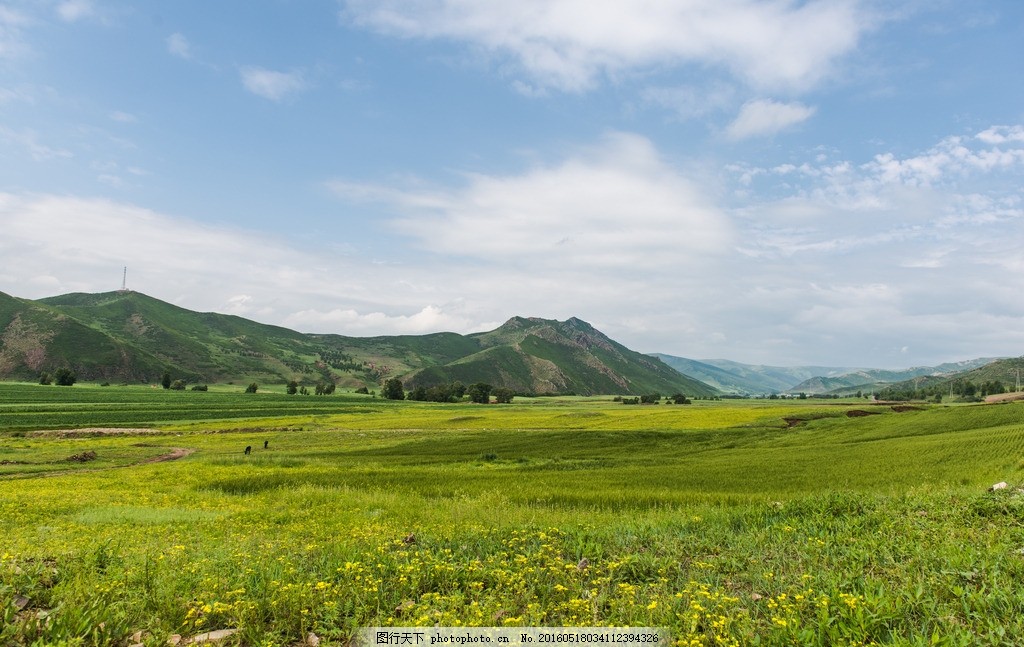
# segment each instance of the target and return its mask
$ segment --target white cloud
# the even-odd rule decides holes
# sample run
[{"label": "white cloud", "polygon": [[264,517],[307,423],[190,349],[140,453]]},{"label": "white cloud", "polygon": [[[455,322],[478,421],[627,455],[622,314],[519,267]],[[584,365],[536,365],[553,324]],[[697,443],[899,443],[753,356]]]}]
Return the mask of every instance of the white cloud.
[{"label": "white cloud", "polygon": [[459,315],[446,312],[439,306],[429,305],[411,315],[390,315],[380,312],[361,313],[354,309],[334,309],[326,312],[313,309],[296,312],[285,319],[284,325],[300,329],[329,330],[346,330],[350,335],[378,336],[380,330],[388,330],[398,334],[425,334],[442,331],[467,331],[477,328],[476,322]]},{"label": "white cloud", "polygon": [[662,160],[649,140],[633,134],[616,133],[608,135],[600,145],[583,151],[556,166],[542,166],[514,176],[468,175],[468,185],[459,190],[405,191],[339,181],[330,184],[336,193],[350,200],[387,202],[397,213],[396,227],[434,253],[529,264],[534,267],[644,268],[695,263],[706,255],[719,253],[728,248],[732,230],[728,221],[695,184]]},{"label": "white cloud", "polygon": [[169,53],[182,59],[189,60],[193,59],[193,54],[190,42],[182,33],[174,33],[167,37],[165,42]]},{"label": "white cloud", "polygon": [[66,0],[57,5],[56,10],[59,17],[66,22],[75,22],[84,18],[91,17],[94,13],[95,9],[91,0]]},{"label": "white cloud", "polygon": [[978,140],[988,144],[1024,143],[1024,126],[1019,125],[1013,126],[993,126],[980,133],[976,136]]},{"label": "white cloud", "polygon": [[305,89],[307,85],[301,72],[280,72],[253,66],[240,69],[243,84],[247,90],[259,96],[276,101],[279,101],[290,95]]},{"label": "white cloud", "polygon": [[597,3],[586,0],[522,0],[500,3],[468,2],[461,0],[348,0],[342,17],[362,27],[405,38],[444,39],[467,43],[484,51],[513,59],[524,73],[541,86],[576,92],[592,88],[600,78],[640,69],[691,64],[722,67],[749,86],[764,89],[807,89],[826,77],[839,59],[855,49],[862,34],[877,20],[858,0],[811,0],[807,2],[742,0],[651,0]]},{"label": "white cloud", "polygon": [[738,116],[726,129],[727,136],[731,139],[738,140],[751,137],[772,135],[780,131],[807,120],[815,113],[815,108],[806,106],[798,102],[790,103],[782,103],[767,99],[751,100],[743,105]]},{"label": "white cloud", "polygon": [[[431,332],[442,328],[465,332],[482,320],[475,305],[459,305],[458,298],[435,294],[430,281],[423,286],[410,285],[406,276],[443,275],[442,269],[411,270],[401,266],[380,266],[299,247],[251,231],[210,226],[111,200],[49,195],[19,195],[0,192],[0,219],[5,234],[0,237],[0,290],[29,299],[76,291],[109,291],[120,287],[122,266],[128,266],[128,287],[197,311],[215,311],[241,315],[310,332],[353,334],[391,334]],[[438,305],[423,306],[423,300],[436,297]],[[345,282],[324,277],[347,277]],[[322,310],[309,308],[316,303]]]}]

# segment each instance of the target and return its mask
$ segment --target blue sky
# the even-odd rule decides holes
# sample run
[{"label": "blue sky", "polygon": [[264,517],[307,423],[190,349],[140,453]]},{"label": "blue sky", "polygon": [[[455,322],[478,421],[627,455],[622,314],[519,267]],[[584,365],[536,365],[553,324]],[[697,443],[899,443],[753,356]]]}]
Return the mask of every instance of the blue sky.
[{"label": "blue sky", "polygon": [[223,1],[0,0],[0,291],[27,298],[120,288],[122,266],[128,266],[129,287],[191,309],[231,313],[304,331],[362,335],[487,330],[516,315],[584,319],[635,350],[767,364],[902,367],[1024,352],[1024,3],[1014,1],[703,0],[471,2],[467,0]]}]

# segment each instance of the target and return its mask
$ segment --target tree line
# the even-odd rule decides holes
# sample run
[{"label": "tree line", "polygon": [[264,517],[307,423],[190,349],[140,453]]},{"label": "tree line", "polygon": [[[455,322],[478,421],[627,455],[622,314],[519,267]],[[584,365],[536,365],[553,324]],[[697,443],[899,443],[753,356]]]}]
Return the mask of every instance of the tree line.
[{"label": "tree line", "polygon": [[451,402],[459,402],[468,396],[471,402],[481,404],[489,404],[493,395],[496,403],[511,403],[515,395],[513,390],[503,387],[494,387],[488,383],[479,382],[467,386],[458,381],[426,387],[419,385],[406,392],[403,382],[398,378],[390,378],[384,381],[381,393],[384,398],[392,400],[405,400],[442,403]]}]

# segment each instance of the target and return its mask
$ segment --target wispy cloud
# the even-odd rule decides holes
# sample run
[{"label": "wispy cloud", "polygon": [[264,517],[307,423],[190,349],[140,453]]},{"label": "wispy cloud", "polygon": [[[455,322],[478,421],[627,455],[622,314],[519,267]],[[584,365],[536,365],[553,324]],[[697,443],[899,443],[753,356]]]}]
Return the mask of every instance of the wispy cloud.
[{"label": "wispy cloud", "polygon": [[122,111],[114,111],[109,114],[109,118],[114,121],[121,123],[136,123],[138,120],[136,116],[132,114]]},{"label": "wispy cloud", "polygon": [[722,83],[717,83],[707,87],[688,86],[680,87],[653,87],[645,89],[641,95],[646,103],[667,109],[683,120],[700,117],[728,108],[734,102],[737,91],[734,86]]},{"label": "wispy cloud", "polygon": [[30,20],[26,15],[7,6],[0,6],[0,59],[17,57],[25,54],[29,49],[23,38],[23,29],[29,24]]},{"label": "wispy cloud", "polygon": [[809,119],[815,112],[815,108],[806,106],[798,102],[790,103],[782,103],[767,99],[759,99],[750,101],[744,104],[735,120],[727,127],[726,134],[730,139],[737,140],[760,136],[772,135]]},{"label": "wispy cloud", "polygon": [[246,89],[254,94],[275,101],[280,101],[287,97],[305,89],[307,84],[301,72],[281,72],[253,66],[242,67],[240,71],[243,84]]},{"label": "wispy cloud", "polygon": [[862,35],[879,20],[858,0],[790,2],[670,0],[659,2],[621,2],[595,3],[576,0],[524,0],[502,3],[478,3],[453,0],[348,0],[342,14],[347,21],[382,33],[408,38],[455,40],[512,61],[538,86],[573,92],[590,90],[603,77],[659,66],[699,65],[720,67],[745,84],[760,89],[807,89],[825,78],[841,58],[855,49]]},{"label": "wispy cloud", "polygon": [[182,34],[176,32],[167,37],[165,41],[169,53],[185,60],[191,60],[193,56],[192,46],[188,39]]},{"label": "wispy cloud", "polygon": [[0,138],[23,149],[35,162],[42,162],[56,159],[73,157],[72,151],[62,148],[56,148],[40,143],[36,132],[30,129],[14,130],[0,126]]},{"label": "wispy cloud", "polygon": [[66,0],[57,4],[56,11],[60,19],[66,22],[75,22],[91,16],[95,14],[95,8],[91,0]]}]

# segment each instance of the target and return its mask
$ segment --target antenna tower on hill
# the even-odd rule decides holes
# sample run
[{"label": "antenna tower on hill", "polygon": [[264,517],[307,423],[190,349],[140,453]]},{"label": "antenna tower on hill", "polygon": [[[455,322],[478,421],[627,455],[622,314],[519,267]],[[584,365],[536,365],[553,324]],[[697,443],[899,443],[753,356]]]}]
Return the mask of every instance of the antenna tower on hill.
[{"label": "antenna tower on hill", "polygon": [[127,268],[125,265],[124,269],[123,274],[122,286],[119,292],[124,293],[128,292],[128,290],[126,286],[126,280]]}]

